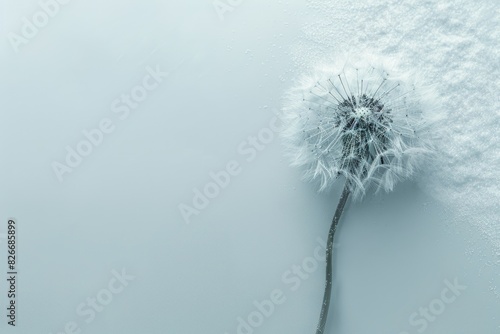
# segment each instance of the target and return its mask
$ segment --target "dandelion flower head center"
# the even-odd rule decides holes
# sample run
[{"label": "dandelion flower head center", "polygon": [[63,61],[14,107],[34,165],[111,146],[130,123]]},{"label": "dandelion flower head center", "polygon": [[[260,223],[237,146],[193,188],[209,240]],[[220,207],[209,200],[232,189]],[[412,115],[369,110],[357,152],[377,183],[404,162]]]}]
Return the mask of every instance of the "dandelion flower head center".
[{"label": "dandelion flower head center", "polygon": [[371,110],[369,108],[362,106],[353,109],[353,116],[358,119],[371,114]]}]

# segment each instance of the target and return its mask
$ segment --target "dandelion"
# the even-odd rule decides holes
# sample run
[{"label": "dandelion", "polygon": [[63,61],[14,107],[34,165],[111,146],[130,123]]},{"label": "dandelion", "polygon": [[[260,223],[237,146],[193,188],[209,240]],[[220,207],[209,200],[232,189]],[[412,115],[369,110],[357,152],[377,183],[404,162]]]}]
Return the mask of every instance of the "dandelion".
[{"label": "dandelion", "polygon": [[332,281],[332,250],[334,234],[348,198],[361,199],[369,189],[391,191],[396,183],[413,175],[430,151],[431,147],[427,138],[429,121],[424,116],[424,112],[428,110],[431,100],[429,91],[423,92],[414,73],[400,71],[393,61],[372,57],[368,60],[343,60],[332,66],[320,68],[314,75],[303,78],[297,87],[291,90],[287,97],[287,101],[282,113],[283,130],[282,136],[293,165],[304,167],[304,177],[317,183],[320,191],[329,190],[340,176],[345,177],[345,185],[335,213],[329,233],[326,253],[327,260],[325,291],[317,334],[323,333],[329,307]]}]

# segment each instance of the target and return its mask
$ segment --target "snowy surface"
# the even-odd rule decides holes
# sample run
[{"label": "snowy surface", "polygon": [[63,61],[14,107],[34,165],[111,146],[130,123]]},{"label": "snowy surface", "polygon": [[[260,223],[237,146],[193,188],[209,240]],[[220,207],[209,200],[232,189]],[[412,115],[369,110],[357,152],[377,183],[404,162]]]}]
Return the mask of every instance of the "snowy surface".
[{"label": "snowy surface", "polygon": [[[82,333],[196,333],[237,334],[240,318],[257,324],[244,333],[315,333],[323,290],[324,265],[313,256],[325,238],[340,190],[324,195],[300,180],[301,172],[289,167],[277,136],[268,136],[284,92],[293,84],[293,80],[317,64],[344,54],[370,52],[398,57],[405,66],[419,69],[427,82],[434,85],[441,104],[435,109],[445,117],[439,129],[436,160],[411,182],[400,184],[393,193],[367,197],[363,202],[348,205],[337,240],[333,304],[327,329],[329,333],[439,333],[500,333],[500,201],[499,97],[500,8],[495,0],[467,1],[244,1],[219,17],[211,1],[69,1],[16,53],[9,40],[9,32],[20,34],[24,19],[41,11],[38,1],[1,0],[0,11],[1,61],[0,163],[0,245],[5,255],[5,230],[8,217],[15,217],[19,225],[19,266],[18,327],[11,329],[2,310],[1,333],[71,333],[74,323]],[[94,129],[107,118],[115,128],[60,182],[52,166],[55,161],[64,162],[68,147],[75,149],[85,137],[81,131]],[[232,170],[230,182],[197,213],[184,220],[178,205],[192,205],[195,189],[202,189],[212,181],[211,171]],[[144,77],[157,68],[168,73],[134,110],[112,112],[114,102],[144,83]],[[114,275],[123,270],[134,277],[122,290],[105,299]],[[255,302],[273,298],[280,302],[260,320]],[[0,309],[6,309],[6,284],[0,283]],[[88,297],[103,302],[91,318]],[[442,291],[455,282],[464,288],[455,294]],[[253,150],[251,142],[261,134],[266,141]],[[305,266],[311,273],[294,274],[294,265]],[[419,314],[425,307],[436,312],[427,319]],[[0,254],[0,262],[4,273],[5,256]]]}]

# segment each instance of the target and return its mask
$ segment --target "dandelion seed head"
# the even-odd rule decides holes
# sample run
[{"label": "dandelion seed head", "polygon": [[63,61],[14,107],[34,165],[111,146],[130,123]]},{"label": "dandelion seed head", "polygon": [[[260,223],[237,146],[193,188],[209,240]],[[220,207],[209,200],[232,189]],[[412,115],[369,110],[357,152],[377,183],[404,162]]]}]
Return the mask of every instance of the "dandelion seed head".
[{"label": "dandelion seed head", "polygon": [[318,182],[320,191],[329,189],[339,175],[343,175],[354,197],[360,199],[371,186],[378,190],[391,191],[397,182],[411,176],[415,172],[432,150],[427,134],[431,120],[425,116],[433,104],[433,97],[429,90],[421,86],[415,73],[401,71],[393,60],[371,57],[367,60],[342,60],[331,66],[318,68],[312,75],[303,77],[296,86],[286,95],[286,102],[281,114],[283,128],[282,137],[293,165],[300,166],[305,169],[304,178]]}]

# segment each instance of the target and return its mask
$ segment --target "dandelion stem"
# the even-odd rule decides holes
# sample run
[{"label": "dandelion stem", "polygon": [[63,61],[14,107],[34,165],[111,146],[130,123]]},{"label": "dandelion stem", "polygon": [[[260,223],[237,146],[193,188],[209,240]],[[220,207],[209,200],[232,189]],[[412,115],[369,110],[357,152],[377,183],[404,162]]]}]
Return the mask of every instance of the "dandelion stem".
[{"label": "dandelion stem", "polygon": [[332,266],[332,255],[333,251],[334,237],[337,226],[339,222],[350,193],[348,182],[346,182],[345,186],[337,206],[328,235],[328,239],[326,253],[326,275],[325,288],[322,306],[319,321],[317,328],[316,334],[323,334],[327,319],[331,296],[332,282],[333,273]]}]

